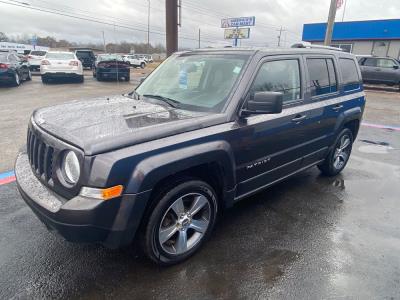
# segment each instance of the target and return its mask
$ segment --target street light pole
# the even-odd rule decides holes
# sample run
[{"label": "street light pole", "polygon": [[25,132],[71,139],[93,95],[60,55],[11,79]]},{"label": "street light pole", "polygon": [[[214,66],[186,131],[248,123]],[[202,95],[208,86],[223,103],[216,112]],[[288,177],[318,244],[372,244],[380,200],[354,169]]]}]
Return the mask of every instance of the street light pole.
[{"label": "street light pole", "polygon": [[335,18],[336,17],[337,1],[338,0],[331,0],[331,2],[329,12],[328,21],[325,36],[324,45],[326,46],[330,46],[332,40],[332,36]]}]

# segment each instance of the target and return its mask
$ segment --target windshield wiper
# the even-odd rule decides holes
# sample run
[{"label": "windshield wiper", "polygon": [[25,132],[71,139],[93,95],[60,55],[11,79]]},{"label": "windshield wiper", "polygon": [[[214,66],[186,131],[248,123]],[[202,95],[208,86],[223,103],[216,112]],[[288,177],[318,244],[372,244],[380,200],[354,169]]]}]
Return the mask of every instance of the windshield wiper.
[{"label": "windshield wiper", "polygon": [[147,98],[151,98],[155,99],[160,100],[166,103],[172,107],[177,108],[178,106],[179,108],[180,102],[170,98],[159,95],[145,94],[141,96],[143,96]]},{"label": "windshield wiper", "polygon": [[135,91],[137,90],[133,90],[133,91],[129,93],[124,95],[125,96],[132,98],[136,100],[140,100],[140,95]]}]

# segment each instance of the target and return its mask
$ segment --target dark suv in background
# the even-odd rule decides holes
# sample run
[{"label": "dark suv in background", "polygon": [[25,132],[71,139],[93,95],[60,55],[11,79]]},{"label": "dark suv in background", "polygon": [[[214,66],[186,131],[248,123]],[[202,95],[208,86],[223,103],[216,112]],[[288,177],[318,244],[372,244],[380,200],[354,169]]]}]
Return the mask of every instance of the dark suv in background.
[{"label": "dark suv in background", "polygon": [[113,248],[131,243],[136,238],[149,258],[159,264],[166,265],[177,263],[194,254],[210,236],[220,211],[251,195],[313,166],[318,166],[324,175],[335,176],[345,168],[358,132],[365,104],[365,98],[359,68],[355,57],[351,54],[323,49],[208,49],[176,53],[161,64],[131,94],[68,103],[36,110],[30,119],[27,137],[27,147],[17,157],[15,169],[19,191],[26,202],[43,222],[70,241],[81,242],[97,242]]},{"label": "dark suv in background", "polygon": [[91,50],[76,50],[75,53],[78,59],[81,61],[83,68],[87,68],[92,69],[93,66],[96,60],[96,58],[93,51]]},{"label": "dark suv in background", "polygon": [[363,80],[365,83],[382,84],[390,85],[391,86],[398,85],[400,91],[400,65],[399,61],[393,58],[387,57],[363,56],[358,56],[358,60],[359,62]]}]

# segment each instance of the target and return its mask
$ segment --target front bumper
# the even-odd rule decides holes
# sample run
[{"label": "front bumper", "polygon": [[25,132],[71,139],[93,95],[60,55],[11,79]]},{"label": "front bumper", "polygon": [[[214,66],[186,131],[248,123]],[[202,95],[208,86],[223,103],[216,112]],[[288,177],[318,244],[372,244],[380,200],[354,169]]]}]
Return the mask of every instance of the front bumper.
[{"label": "front bumper", "polygon": [[111,248],[117,248],[121,246],[129,244],[133,241],[137,228],[138,228],[151,191],[144,192],[139,194],[131,194],[106,201],[77,196],[69,200],[62,197],[52,191],[40,182],[33,172],[26,153],[23,152],[18,155],[15,166],[15,171],[18,189],[24,200],[42,222],[46,225],[48,229],[56,231],[67,240],[72,242],[99,243]]}]

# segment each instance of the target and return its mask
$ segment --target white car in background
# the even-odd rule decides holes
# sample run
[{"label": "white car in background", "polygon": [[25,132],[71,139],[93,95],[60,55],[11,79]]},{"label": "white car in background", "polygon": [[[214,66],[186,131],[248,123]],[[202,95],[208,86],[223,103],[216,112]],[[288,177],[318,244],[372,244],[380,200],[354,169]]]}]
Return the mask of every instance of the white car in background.
[{"label": "white car in background", "polygon": [[52,79],[58,79],[56,78],[65,79],[69,78],[74,79],[81,83],[84,83],[83,69],[81,61],[77,57],[74,53],[70,52],[63,52],[49,51],[45,56],[41,63],[40,68],[40,72],[43,83],[48,83]]},{"label": "white car in background", "polygon": [[40,70],[41,61],[42,61],[44,57],[47,53],[47,51],[41,50],[31,50],[27,57],[30,66],[30,70],[33,71],[35,70],[38,71]]},{"label": "white car in background", "polygon": [[141,67],[142,69],[145,68],[146,64],[146,63],[145,59],[141,58],[137,55],[123,55],[123,60],[129,63],[131,66],[136,67]]}]

